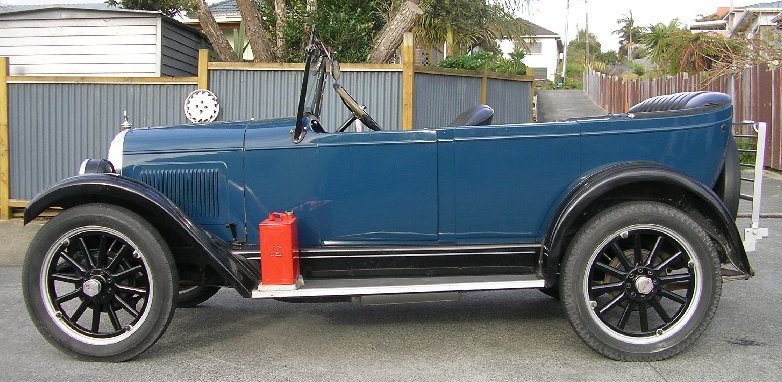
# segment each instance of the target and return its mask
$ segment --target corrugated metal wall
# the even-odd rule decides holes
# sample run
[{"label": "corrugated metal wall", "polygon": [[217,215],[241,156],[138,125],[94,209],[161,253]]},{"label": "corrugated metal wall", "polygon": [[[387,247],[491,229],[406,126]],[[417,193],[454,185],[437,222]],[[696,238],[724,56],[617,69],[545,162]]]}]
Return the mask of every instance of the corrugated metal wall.
[{"label": "corrugated metal wall", "polygon": [[[209,88],[219,97],[221,108],[220,120],[233,120],[277,118],[295,116],[302,79],[302,71],[240,70],[211,70]],[[386,130],[401,130],[401,72],[350,72],[342,73],[341,83],[359,102],[367,106],[369,112],[378,123]],[[335,131],[350,113],[330,86],[334,82],[329,79],[326,86],[321,114],[323,126],[329,131]]]},{"label": "corrugated metal wall", "polygon": [[75,174],[81,161],[85,158],[105,158],[112,138],[119,130],[124,109],[128,111],[130,120],[135,126],[153,126],[184,123],[183,104],[185,97],[197,86],[193,85],[71,84],[13,84],[9,86],[9,118],[11,199],[29,200],[46,187],[62,179]]},{"label": "corrugated metal wall", "polygon": [[[109,143],[119,129],[123,110],[128,110],[131,123],[137,127],[155,126],[187,123],[183,111],[183,102],[187,95],[196,88],[196,84],[125,84],[27,83],[11,82],[9,86],[9,113],[11,180],[11,199],[29,200],[46,187],[75,173],[80,162],[85,158],[102,158],[106,156]],[[221,114],[217,120],[263,119],[294,116],[303,72],[294,70],[238,70],[216,69],[209,72],[209,88],[220,98]],[[415,77],[414,126],[419,128],[444,126],[464,110],[480,102],[480,78],[417,73]],[[351,71],[343,73],[342,83],[357,100],[367,106],[370,113],[385,130],[400,130],[402,113],[402,73],[398,71]],[[496,109],[495,123],[523,123],[529,120],[530,110],[529,93],[530,83],[490,79],[487,87],[489,104]],[[330,86],[325,93],[322,114],[324,127],[333,132],[350,114]]]},{"label": "corrugated metal wall", "polygon": [[414,87],[413,127],[418,128],[438,127],[445,126],[465,110],[480,103],[480,92],[481,78],[424,74],[415,74]]},{"label": "corrugated metal wall", "polygon": [[502,124],[525,123],[532,121],[531,110],[531,82],[523,82],[495,79],[488,79],[487,86],[487,104],[496,110],[492,124]]}]

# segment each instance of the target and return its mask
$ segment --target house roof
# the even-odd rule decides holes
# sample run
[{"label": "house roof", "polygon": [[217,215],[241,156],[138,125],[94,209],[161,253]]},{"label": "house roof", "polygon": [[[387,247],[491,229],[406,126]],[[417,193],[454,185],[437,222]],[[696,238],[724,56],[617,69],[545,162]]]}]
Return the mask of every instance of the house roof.
[{"label": "house roof", "polygon": [[750,5],[743,7],[739,7],[742,9],[767,9],[782,8],[782,1],[774,1],[772,2],[766,2]]},{"label": "house roof", "polygon": [[222,14],[230,14],[239,13],[239,10],[235,0],[225,0],[213,4],[209,6],[210,12],[215,15]]},{"label": "house roof", "polygon": [[558,34],[541,26],[524,19],[522,21],[527,24],[531,31],[530,36],[534,36],[538,37],[545,36],[550,36],[559,38]]},{"label": "house roof", "polygon": [[89,3],[85,4],[56,4],[34,5],[0,5],[0,14],[6,14],[37,11],[52,9],[71,9],[93,11],[103,11],[125,13],[136,13],[155,14],[162,15],[162,13],[157,11],[131,10],[110,6],[104,3]]}]

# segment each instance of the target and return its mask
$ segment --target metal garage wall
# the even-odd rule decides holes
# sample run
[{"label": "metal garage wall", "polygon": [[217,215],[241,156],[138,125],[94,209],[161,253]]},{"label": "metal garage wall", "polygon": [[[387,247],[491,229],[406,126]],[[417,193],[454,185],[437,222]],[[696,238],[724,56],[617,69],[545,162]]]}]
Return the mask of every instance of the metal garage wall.
[{"label": "metal garage wall", "polygon": [[75,174],[81,161],[86,158],[105,158],[112,138],[120,129],[123,111],[127,109],[131,123],[135,126],[155,126],[182,123],[186,122],[182,109],[185,97],[197,86],[186,84],[85,84],[52,83],[9,83],[8,87],[9,97],[10,199],[29,200],[46,187],[62,179]]},{"label": "metal garage wall", "polygon": [[[220,120],[234,120],[278,118],[295,116],[302,79],[302,70],[229,70],[215,69],[210,71],[209,88],[218,96],[221,106]],[[401,71],[349,71],[343,73],[340,82],[358,101],[367,106],[369,112],[385,130],[401,130]],[[329,78],[326,85],[321,116],[323,126],[329,131],[335,131],[349,114],[347,110],[331,87],[333,81]]]},{"label": "metal garage wall", "polygon": [[496,110],[492,124],[505,124],[524,123],[531,122],[532,82],[524,82],[489,78],[487,81],[487,104]]}]

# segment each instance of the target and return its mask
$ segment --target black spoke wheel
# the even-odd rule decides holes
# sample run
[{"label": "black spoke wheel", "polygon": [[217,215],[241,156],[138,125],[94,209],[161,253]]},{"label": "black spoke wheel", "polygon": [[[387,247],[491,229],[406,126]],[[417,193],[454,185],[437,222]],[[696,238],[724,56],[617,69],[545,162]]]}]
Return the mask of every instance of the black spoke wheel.
[{"label": "black spoke wheel", "polygon": [[715,311],[721,290],[721,280],[718,254],[704,230],[691,218],[680,210],[655,202],[633,202],[612,207],[590,220],[573,238],[562,268],[561,295],[571,324],[579,335],[589,346],[611,358],[622,360],[654,360],[668,358],[682,351],[704,331]]},{"label": "black spoke wheel", "polygon": [[177,307],[184,308],[192,308],[206,301],[217,293],[220,289],[219,287],[211,286],[191,286],[189,287],[180,287],[177,302]]},{"label": "black spoke wheel", "polygon": [[31,245],[26,258],[23,279],[25,300],[30,314],[38,328],[51,343],[63,350],[82,359],[120,361],[132,358],[147,349],[162,335],[173,314],[176,277],[168,248],[156,230],[140,217],[132,212],[118,207],[101,205],[86,205],[66,210],[42,228]]}]

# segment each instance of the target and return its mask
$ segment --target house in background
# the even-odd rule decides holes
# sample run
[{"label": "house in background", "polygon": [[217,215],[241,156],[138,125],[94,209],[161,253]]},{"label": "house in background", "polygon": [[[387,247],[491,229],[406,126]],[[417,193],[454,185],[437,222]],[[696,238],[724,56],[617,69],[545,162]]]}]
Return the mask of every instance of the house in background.
[{"label": "house in background", "polygon": [[731,7],[719,7],[715,13],[701,17],[688,25],[689,30],[695,33],[707,33],[707,32],[720,34],[726,36],[728,35],[726,17],[731,11]]},{"label": "house in background", "polygon": [[728,30],[731,37],[737,37],[752,38],[756,36],[764,37],[768,34],[772,33],[776,33],[776,23],[771,21],[782,12],[782,1],[774,1],[755,4],[743,7],[736,7],[730,12],[726,18]]},{"label": "house in background", "polygon": [[158,12],[128,10],[111,7],[104,4],[73,5],[0,6],[0,56],[10,57],[10,75],[69,76],[197,76],[198,49],[208,47],[208,43],[200,32]]},{"label": "house in background", "polygon": [[[529,51],[525,55],[523,61],[526,66],[532,70],[535,79],[545,79],[551,81],[555,81],[557,68],[562,55],[564,46],[561,38],[558,34],[531,22],[525,21],[529,26],[530,34],[523,37],[525,44],[529,47]],[[500,40],[498,42],[501,50],[506,57],[516,49],[516,43],[511,40]]]},{"label": "house in background", "polygon": [[[253,54],[243,30],[242,18],[235,0],[223,0],[210,5],[208,8],[229,43],[234,50],[238,52],[235,45],[240,45],[240,49],[243,53],[241,57],[245,60],[253,60]],[[183,23],[196,29],[201,30],[200,24],[195,15],[183,14],[181,18]]]}]

